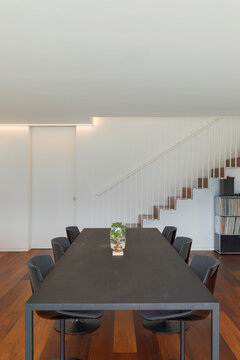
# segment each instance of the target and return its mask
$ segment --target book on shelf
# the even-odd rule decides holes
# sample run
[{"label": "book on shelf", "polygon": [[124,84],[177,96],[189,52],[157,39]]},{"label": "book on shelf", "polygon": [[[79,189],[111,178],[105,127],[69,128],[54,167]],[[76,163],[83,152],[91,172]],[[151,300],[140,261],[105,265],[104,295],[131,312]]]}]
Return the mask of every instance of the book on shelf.
[{"label": "book on shelf", "polygon": [[220,216],[216,215],[215,222],[215,229],[216,233],[224,235],[233,235],[240,234],[240,217],[236,217],[232,216],[231,217],[225,216]]},{"label": "book on shelf", "polygon": [[225,216],[236,216],[240,215],[240,197],[234,197],[230,198],[226,197],[227,198],[221,197],[217,197],[216,200],[216,211],[218,215]]}]

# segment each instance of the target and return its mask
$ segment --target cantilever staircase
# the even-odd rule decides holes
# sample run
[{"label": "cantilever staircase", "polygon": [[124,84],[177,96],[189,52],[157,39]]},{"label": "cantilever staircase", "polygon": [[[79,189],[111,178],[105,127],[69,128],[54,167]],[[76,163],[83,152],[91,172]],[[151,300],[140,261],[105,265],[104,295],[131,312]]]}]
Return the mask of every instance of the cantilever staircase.
[{"label": "cantilever staircase", "polygon": [[[176,210],[177,206],[177,202],[183,200],[192,200],[193,193],[193,189],[204,189],[208,188],[209,182],[209,177],[202,177],[197,179],[197,186],[189,187],[182,187],[182,196],[168,196],[168,203],[165,205],[153,205],[153,214],[140,214],[138,218],[139,219],[138,223],[126,223],[127,227],[132,228],[142,228],[145,220],[160,220],[160,212],[166,210]],[[226,168],[232,168],[240,167],[240,157],[236,157],[238,158],[227,159],[224,167],[217,168],[211,169],[210,178],[225,178]]]},{"label": "cantilever staircase", "polygon": [[101,204],[101,209],[106,208],[107,219],[106,225],[117,219],[124,222],[130,228],[135,228],[142,227],[153,220],[160,220],[160,216],[162,211],[176,210],[178,201],[187,200],[191,201],[193,198],[193,189],[209,189],[210,178],[224,178],[226,173],[226,168],[235,168],[240,167],[240,119],[236,118],[227,119],[219,118],[207,122],[201,127],[160,152],[152,158],[137,167],[97,193],[97,198]]}]

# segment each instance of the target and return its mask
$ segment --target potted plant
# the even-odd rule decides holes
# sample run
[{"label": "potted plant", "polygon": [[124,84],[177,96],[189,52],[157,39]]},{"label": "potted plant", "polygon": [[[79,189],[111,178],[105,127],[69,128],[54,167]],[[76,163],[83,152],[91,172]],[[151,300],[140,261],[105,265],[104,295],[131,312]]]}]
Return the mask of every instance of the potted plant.
[{"label": "potted plant", "polygon": [[116,222],[111,225],[110,238],[111,248],[114,249],[121,249],[121,250],[125,248],[126,237],[125,236],[126,229],[127,227],[120,222]]}]

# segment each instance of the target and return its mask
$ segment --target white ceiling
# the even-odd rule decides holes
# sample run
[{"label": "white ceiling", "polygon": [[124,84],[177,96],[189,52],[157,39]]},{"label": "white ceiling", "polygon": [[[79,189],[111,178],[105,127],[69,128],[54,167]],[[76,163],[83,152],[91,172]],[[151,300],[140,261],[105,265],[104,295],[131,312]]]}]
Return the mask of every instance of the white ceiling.
[{"label": "white ceiling", "polygon": [[240,0],[20,0],[0,0],[0,122],[65,122],[74,123],[93,116],[191,116],[240,115]]}]

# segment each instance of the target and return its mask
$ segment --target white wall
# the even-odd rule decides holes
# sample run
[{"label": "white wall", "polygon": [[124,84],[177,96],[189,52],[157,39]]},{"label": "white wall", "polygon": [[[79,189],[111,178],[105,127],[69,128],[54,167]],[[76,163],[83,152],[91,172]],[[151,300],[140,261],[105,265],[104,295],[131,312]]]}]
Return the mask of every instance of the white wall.
[{"label": "white wall", "polygon": [[21,127],[13,126],[0,127],[0,213],[0,250],[10,251],[13,250],[28,250],[29,246],[29,188],[30,184],[29,179],[30,164],[29,157],[29,152],[30,140],[28,127],[24,126]]}]

